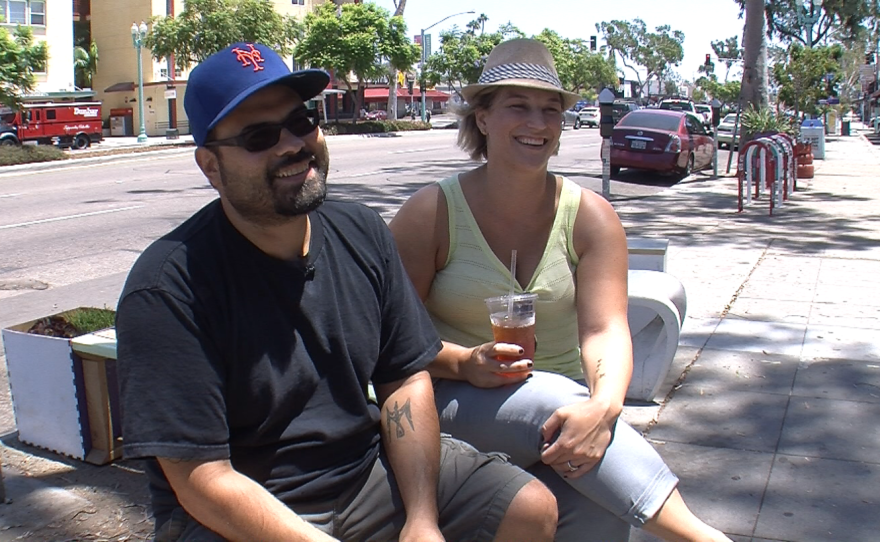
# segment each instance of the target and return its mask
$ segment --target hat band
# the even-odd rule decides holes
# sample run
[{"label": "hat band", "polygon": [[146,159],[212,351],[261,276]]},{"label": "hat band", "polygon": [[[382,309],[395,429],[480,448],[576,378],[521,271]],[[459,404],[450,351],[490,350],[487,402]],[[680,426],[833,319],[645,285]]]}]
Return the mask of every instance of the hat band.
[{"label": "hat band", "polygon": [[478,84],[489,84],[511,79],[534,79],[552,85],[557,88],[561,89],[562,87],[557,75],[552,71],[546,67],[538,64],[518,63],[505,64],[498,65],[483,71],[478,81]]}]

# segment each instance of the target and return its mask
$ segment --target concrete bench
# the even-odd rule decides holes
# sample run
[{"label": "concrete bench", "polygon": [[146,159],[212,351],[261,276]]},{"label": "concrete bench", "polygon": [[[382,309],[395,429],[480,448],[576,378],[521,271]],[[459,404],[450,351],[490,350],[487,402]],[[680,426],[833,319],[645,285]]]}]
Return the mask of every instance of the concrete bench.
[{"label": "concrete bench", "polygon": [[678,345],[682,325],[686,312],[686,296],[683,284],[675,277],[665,272],[668,241],[660,239],[633,238],[627,240],[630,256],[628,283],[628,319],[633,345],[633,374],[626,396],[631,400],[650,402],[655,399],[671,367]]}]

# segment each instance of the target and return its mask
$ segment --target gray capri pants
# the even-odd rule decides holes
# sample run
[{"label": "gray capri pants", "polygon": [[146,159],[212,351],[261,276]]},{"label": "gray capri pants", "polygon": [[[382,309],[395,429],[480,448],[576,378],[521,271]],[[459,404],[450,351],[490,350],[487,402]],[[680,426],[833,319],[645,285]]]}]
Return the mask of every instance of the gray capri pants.
[{"label": "gray capri pants", "polygon": [[435,397],[442,431],[473,444],[478,450],[501,452],[508,455],[512,463],[530,471],[553,491],[557,498],[560,522],[556,538],[558,542],[572,540],[628,540],[629,525],[640,527],[658,511],[677,485],[678,480],[651,445],[633,428],[621,420],[617,421],[611,442],[602,460],[585,475],[577,479],[566,479],[541,462],[540,453],[542,443],[541,426],[558,408],[588,400],[591,394],[586,386],[565,376],[536,370],[530,378],[519,384],[487,389],[475,387],[466,382],[441,379],[434,379]]},{"label": "gray capri pants", "polygon": [[[443,435],[441,439],[441,451],[438,493],[439,522],[442,533],[447,541],[489,542],[493,540],[498,527],[514,497],[522,487],[534,479],[532,475],[509,463],[503,455],[495,453],[481,453],[465,442]],[[294,511],[303,519],[327,534],[342,541],[363,542],[385,542],[396,541],[405,521],[405,513],[396,480],[384,453],[380,452],[379,458],[357,486],[350,489],[335,500],[293,507]],[[156,527],[155,542],[218,542],[224,539],[198,523],[179,507],[173,511],[169,520]]]}]

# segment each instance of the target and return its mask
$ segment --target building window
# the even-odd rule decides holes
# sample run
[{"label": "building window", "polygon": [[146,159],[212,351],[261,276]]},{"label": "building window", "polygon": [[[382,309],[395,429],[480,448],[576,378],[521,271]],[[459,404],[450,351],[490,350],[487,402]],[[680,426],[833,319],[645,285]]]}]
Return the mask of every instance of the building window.
[{"label": "building window", "polygon": [[46,22],[45,9],[45,0],[0,0],[0,14],[3,18],[3,23],[13,25],[22,25],[45,26]]},{"label": "building window", "polygon": [[31,0],[30,5],[30,24],[37,26],[45,26],[45,2],[41,0],[42,1],[37,1]]},{"label": "building window", "polygon": [[305,0],[291,0],[292,5],[305,5]]}]

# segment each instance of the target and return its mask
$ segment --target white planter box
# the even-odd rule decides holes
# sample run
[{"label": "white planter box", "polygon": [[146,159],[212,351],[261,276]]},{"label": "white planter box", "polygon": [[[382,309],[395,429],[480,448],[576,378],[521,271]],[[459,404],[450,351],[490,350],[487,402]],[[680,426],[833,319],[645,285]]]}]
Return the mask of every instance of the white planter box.
[{"label": "white planter box", "polygon": [[[19,439],[23,442],[68,456],[98,464],[102,464],[121,456],[121,435],[115,364],[115,331],[108,330],[71,339],[50,337],[25,333],[35,322],[27,322],[2,330],[8,376]],[[98,354],[90,354],[88,350],[91,343],[110,343],[108,332],[112,338],[112,358],[106,357],[108,350],[97,350]],[[72,342],[82,346],[86,350],[81,354],[72,348]]]}]

